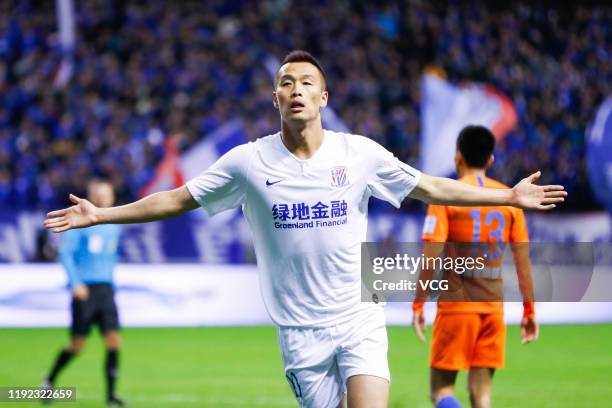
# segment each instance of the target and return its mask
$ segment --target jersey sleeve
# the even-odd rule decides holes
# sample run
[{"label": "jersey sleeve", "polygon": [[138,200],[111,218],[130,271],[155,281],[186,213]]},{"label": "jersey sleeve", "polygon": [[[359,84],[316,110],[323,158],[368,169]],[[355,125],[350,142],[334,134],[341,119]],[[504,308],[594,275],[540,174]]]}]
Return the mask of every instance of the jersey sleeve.
[{"label": "jersey sleeve", "polygon": [[422,237],[423,241],[432,242],[446,242],[448,238],[449,221],[448,218],[447,207],[438,205],[429,205],[425,219],[423,228]]},{"label": "jersey sleeve", "polygon": [[192,196],[196,201],[206,212],[210,216],[214,215],[222,211],[238,207],[243,204],[245,196],[248,167],[251,161],[252,143],[235,147],[220,158],[208,169],[198,176],[186,183],[187,188]]},{"label": "jersey sleeve", "polygon": [[509,242],[529,242],[529,239],[527,225],[524,213],[522,209],[516,209],[512,221],[509,238]]},{"label": "jersey sleeve", "polygon": [[371,177],[369,178],[367,186],[370,194],[375,197],[388,202],[398,208],[403,200],[417,185],[421,176],[421,172],[402,162],[390,152],[374,141],[367,139],[363,146],[367,150],[365,154],[374,160],[374,167],[370,173]]},{"label": "jersey sleeve", "polygon": [[64,235],[59,252],[59,259],[65,269],[68,279],[68,286],[72,289],[82,284],[82,281],[77,270],[75,260],[75,255],[78,249],[81,237],[81,230],[69,230]]}]

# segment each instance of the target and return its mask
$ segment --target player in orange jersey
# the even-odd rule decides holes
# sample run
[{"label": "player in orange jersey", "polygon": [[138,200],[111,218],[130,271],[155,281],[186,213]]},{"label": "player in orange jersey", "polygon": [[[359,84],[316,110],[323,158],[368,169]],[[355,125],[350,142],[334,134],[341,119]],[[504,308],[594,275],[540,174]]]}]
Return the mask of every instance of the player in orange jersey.
[{"label": "player in orange jersey", "polygon": [[[490,276],[486,279],[472,279],[451,272],[451,279],[460,280],[460,285],[455,285],[452,294],[441,294],[433,330],[430,360],[431,373],[430,382],[432,403],[438,408],[453,408],[461,406],[454,395],[454,385],[458,370],[469,370],[468,387],[472,407],[491,407],[492,381],[495,370],[504,366],[506,328],[503,319],[503,287],[501,276]],[[462,207],[429,205],[423,232],[426,256],[434,256],[440,253],[444,245],[453,247],[455,251],[478,249],[489,254],[487,266],[492,270],[501,265],[504,243],[510,242],[515,260],[521,292],[524,300],[524,311],[521,327],[522,343],[528,343],[538,338],[538,326],[535,320],[530,264],[527,245],[515,243],[528,243],[528,233],[523,210],[511,207]],[[501,183],[486,177],[485,172],[493,163],[494,136],[487,128],[480,126],[468,126],[461,131],[458,138],[455,162],[459,181],[488,188],[508,188]],[[424,342],[425,322],[423,312],[423,305],[426,294],[421,291],[413,304],[413,323],[417,337]],[[419,279],[426,279],[434,272],[423,270]],[[486,301],[456,301],[458,292],[461,300],[473,299]],[[481,244],[442,244],[467,242]]]}]

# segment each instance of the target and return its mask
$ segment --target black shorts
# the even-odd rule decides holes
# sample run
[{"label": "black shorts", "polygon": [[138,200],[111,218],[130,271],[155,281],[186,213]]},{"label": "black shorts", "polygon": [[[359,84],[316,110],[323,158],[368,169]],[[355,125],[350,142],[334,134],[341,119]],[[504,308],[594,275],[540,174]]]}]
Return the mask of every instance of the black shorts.
[{"label": "black shorts", "polygon": [[92,323],[99,325],[102,334],[112,330],[119,330],[119,322],[117,308],[114,299],[114,291],[111,285],[107,284],[88,284],[89,296],[85,302],[72,297],[72,321],[71,332],[72,336],[87,336],[90,331]]}]

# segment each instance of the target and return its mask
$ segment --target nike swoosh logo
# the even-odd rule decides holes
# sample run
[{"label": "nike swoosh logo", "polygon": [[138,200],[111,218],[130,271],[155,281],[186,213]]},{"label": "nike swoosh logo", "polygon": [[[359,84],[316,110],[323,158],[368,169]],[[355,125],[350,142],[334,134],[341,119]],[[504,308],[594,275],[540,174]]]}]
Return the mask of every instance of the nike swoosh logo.
[{"label": "nike swoosh logo", "polygon": [[281,179],[277,181],[271,182],[268,180],[270,179],[266,180],[266,186],[269,187],[282,181],[282,179]]}]

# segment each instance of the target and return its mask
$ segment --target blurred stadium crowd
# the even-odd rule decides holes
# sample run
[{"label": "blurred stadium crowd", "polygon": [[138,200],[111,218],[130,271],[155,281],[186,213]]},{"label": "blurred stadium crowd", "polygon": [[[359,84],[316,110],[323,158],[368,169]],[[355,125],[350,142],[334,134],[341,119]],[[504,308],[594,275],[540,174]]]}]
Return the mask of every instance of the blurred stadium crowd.
[{"label": "blurred stadium crowd", "polygon": [[0,207],[45,209],[65,204],[68,191],[82,193],[87,180],[95,174],[110,177],[121,201],[133,200],[152,174],[162,155],[165,135],[175,134],[181,149],[187,149],[229,118],[242,118],[250,140],[279,130],[279,118],[271,103],[271,78],[264,62],[271,56],[281,59],[291,48],[307,49],[320,58],[330,77],[330,105],[353,132],[370,136],[393,151],[402,160],[418,167],[419,149],[419,81],[425,66],[438,66],[453,81],[480,81],[492,84],[514,100],[519,116],[519,127],[497,147],[493,176],[509,184],[540,168],[544,173],[543,181],[563,183],[570,192],[566,210],[596,209],[586,174],[584,132],[598,105],[612,90],[612,10],[608,7],[519,3],[504,7],[493,3],[408,1],[404,2],[302,1],[283,0],[254,2],[212,1],[75,1],[78,38],[71,79],[62,87],[56,79],[61,60],[54,1],[4,1],[0,6]]}]

